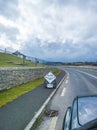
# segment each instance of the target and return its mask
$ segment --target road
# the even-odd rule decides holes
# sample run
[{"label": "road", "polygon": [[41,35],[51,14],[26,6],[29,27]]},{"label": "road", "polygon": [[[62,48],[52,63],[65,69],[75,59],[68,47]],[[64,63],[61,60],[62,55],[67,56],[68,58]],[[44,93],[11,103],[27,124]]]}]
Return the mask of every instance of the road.
[{"label": "road", "polygon": [[[60,68],[66,71],[67,72],[67,76],[65,80],[60,87],[55,95],[51,101],[48,105],[47,109],[54,110],[58,110],[59,113],[57,117],[55,125],[55,129],[51,129],[54,130],[62,130],[62,124],[63,120],[67,107],[72,105],[73,99],[77,96],[91,95],[95,95],[96,94],[97,96],[97,71],[89,70],[83,70],[71,68]],[[50,128],[52,124],[51,121],[52,123],[53,117],[51,120],[50,118],[51,122],[47,119],[45,120],[44,121],[42,125],[41,125],[38,130],[44,130],[50,130]],[[49,126],[45,128],[43,125],[44,123],[45,125],[45,121]],[[47,120],[49,121],[49,123],[48,123],[47,122]]]},{"label": "road", "polygon": [[[60,68],[67,72],[67,76],[65,80],[62,84],[53,98],[48,105],[47,108],[48,109],[58,110],[59,113],[57,118],[55,126],[56,126],[54,130],[61,130],[62,128],[62,124],[66,109],[67,109],[67,107],[71,105],[73,100],[76,96],[88,95],[92,95],[97,94],[97,71],[88,70],[84,70],[71,68]],[[37,110],[38,110],[43,103],[49,96],[53,90],[51,89],[45,89],[43,86],[39,86],[38,88],[24,95],[5,106],[1,108],[0,109],[0,130],[23,130],[32,118]],[[37,130],[46,130],[50,130],[51,122],[50,120],[49,123],[44,123],[45,124],[46,124],[46,129],[45,129],[42,124],[42,129],[40,125],[40,128]],[[58,80],[59,81],[61,77],[59,77]],[[47,128],[47,124],[48,124],[48,129]]]},{"label": "road", "polygon": [[[55,89],[47,89],[42,85],[39,86],[35,89],[22,96],[10,103],[9,103],[5,106],[0,108],[0,130],[24,130],[24,129],[26,126],[31,120],[35,114],[39,109],[42,105],[52,92]],[[57,77],[57,83],[59,82],[65,73],[63,72],[62,74]]]}]

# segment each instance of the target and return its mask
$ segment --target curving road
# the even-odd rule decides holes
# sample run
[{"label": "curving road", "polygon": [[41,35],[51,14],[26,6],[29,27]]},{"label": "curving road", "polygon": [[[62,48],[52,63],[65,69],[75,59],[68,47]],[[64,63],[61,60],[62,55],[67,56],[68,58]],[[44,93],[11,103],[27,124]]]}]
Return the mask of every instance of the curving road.
[{"label": "curving road", "polygon": [[[0,130],[24,130],[24,129],[31,120],[35,114],[43,104],[45,101],[47,99],[54,89],[47,89],[43,86],[45,85],[41,85],[39,86],[35,89],[30,92],[27,93],[10,103],[5,106],[0,108]],[[58,84],[61,79],[65,74],[63,71],[58,77],[57,75],[57,82]]]},{"label": "curving road", "polygon": [[[89,70],[84,70],[71,68],[67,68],[61,67],[61,69],[67,72],[67,76],[65,80],[62,84],[53,98],[48,105],[48,109],[53,109],[58,110],[59,113],[55,123],[56,125],[55,129],[52,130],[62,130],[62,124],[66,109],[67,109],[67,107],[71,105],[73,100],[76,96],[88,95],[92,95],[97,94],[97,71]],[[0,109],[0,130],[24,130],[24,129],[31,119],[34,114],[39,108],[50,94],[53,90],[51,89],[46,89],[42,86],[39,87],[33,91],[30,92],[22,96],[16,100],[1,108]],[[42,129],[41,127],[37,130],[46,130],[50,130],[51,122],[49,121],[50,122],[46,124],[46,129],[45,129],[42,124]],[[58,79],[58,83],[61,78],[60,76]],[[47,129],[47,125],[48,125],[48,129]]]},{"label": "curving road", "polygon": [[[62,130],[62,124],[66,109],[67,109],[67,107],[72,105],[73,99],[77,96],[91,95],[95,95],[96,94],[97,96],[97,71],[89,70],[85,70],[70,68],[62,68],[61,66],[61,69],[67,72],[67,76],[65,80],[62,84],[54,97],[51,101],[48,106],[48,109],[52,109],[60,111],[59,112],[59,114],[56,121],[56,125],[55,129],[52,130]],[[49,130],[49,128],[51,124],[52,123],[49,123],[48,128],[48,130]],[[40,127],[40,129],[38,130],[46,130],[44,129]]]}]

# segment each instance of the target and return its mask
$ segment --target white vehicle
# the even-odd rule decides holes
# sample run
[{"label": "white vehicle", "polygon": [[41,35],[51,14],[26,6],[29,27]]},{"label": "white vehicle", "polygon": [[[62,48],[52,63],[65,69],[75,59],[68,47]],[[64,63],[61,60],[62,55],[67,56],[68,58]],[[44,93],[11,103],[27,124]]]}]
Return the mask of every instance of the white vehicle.
[{"label": "white vehicle", "polygon": [[44,86],[47,88],[56,88],[57,84],[56,85],[56,80],[55,80],[50,83],[46,80],[44,82]]}]

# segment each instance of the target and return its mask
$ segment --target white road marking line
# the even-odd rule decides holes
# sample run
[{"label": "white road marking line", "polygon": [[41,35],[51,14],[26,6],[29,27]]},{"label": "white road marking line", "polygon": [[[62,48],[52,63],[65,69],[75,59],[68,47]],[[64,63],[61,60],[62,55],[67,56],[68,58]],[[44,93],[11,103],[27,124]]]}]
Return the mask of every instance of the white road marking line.
[{"label": "white road marking line", "polygon": [[81,71],[77,71],[83,73],[92,77],[97,79],[97,77],[86,72]]},{"label": "white road marking line", "polygon": [[63,88],[63,90],[61,94],[61,96],[64,96],[66,88]]},{"label": "white road marking line", "polygon": [[53,117],[50,125],[49,130],[55,130],[56,125],[58,117]]},{"label": "white road marking line", "polygon": [[67,79],[69,79],[69,75],[68,74]]},{"label": "white road marking line", "polygon": [[47,105],[48,103],[56,92],[61,84],[62,84],[65,79],[65,76],[64,76],[57,86],[57,87],[51,94],[41,107],[35,115],[27,125],[24,130],[30,130],[33,126],[35,122],[38,118],[39,116]]},{"label": "white road marking line", "polygon": [[68,81],[67,79],[65,83],[66,83],[67,85]]}]

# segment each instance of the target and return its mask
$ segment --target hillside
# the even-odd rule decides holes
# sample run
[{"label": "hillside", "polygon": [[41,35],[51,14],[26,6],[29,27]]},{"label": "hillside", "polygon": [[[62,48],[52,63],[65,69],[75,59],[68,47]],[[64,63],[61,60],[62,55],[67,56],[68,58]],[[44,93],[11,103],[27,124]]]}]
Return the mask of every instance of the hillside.
[{"label": "hillside", "polygon": [[[36,64],[27,60],[26,59],[23,65],[23,59],[14,55],[6,53],[1,53],[0,51],[0,67],[21,67],[25,66],[26,67],[35,67],[36,65]],[[37,66],[41,66],[43,65],[37,64]]]}]

